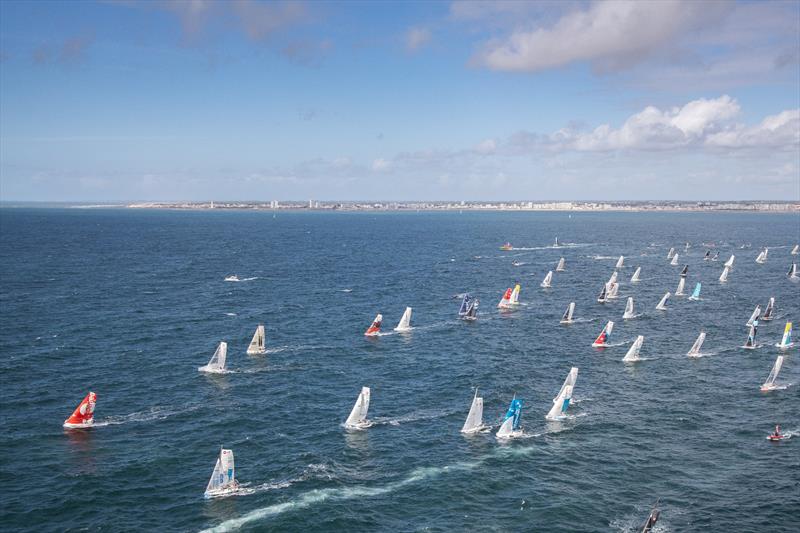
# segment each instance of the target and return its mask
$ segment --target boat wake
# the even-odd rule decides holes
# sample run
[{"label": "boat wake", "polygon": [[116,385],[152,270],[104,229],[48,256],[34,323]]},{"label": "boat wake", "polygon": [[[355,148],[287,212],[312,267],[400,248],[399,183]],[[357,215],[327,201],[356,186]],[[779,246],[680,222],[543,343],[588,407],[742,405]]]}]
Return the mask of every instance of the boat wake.
[{"label": "boat wake", "polygon": [[180,409],[174,409],[162,406],[155,406],[145,411],[136,412],[126,415],[109,416],[101,421],[94,423],[94,427],[102,427],[120,425],[133,422],[137,423],[161,420],[163,420],[172,416],[189,412],[196,410],[201,406],[195,405]]},{"label": "boat wake", "polygon": [[398,426],[401,424],[424,420],[429,420],[447,417],[462,412],[459,410],[442,410],[444,409],[430,410],[422,410],[411,413],[407,415],[392,418],[388,417],[378,417],[372,419],[373,425],[385,425]]},{"label": "boat wake", "polygon": [[232,276],[231,276],[224,278],[224,281],[229,282],[242,282],[251,281],[259,279],[259,277],[254,277],[240,278]]},{"label": "boat wake", "polygon": [[235,313],[225,313],[226,316],[229,316],[234,317],[238,315]]}]

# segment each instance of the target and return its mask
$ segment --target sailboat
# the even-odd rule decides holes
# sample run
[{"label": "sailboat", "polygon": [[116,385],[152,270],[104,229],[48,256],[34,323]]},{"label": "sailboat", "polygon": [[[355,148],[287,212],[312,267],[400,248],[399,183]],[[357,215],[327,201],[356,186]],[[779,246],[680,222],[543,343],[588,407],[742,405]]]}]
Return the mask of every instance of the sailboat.
[{"label": "sailboat", "polygon": [[365,429],[371,426],[372,422],[367,419],[368,410],[370,401],[370,387],[362,387],[361,391],[352,409],[350,414],[344,424],[345,428],[358,430]]},{"label": "sailboat", "polygon": [[635,283],[640,281],[640,279],[641,267],[637,267],[633,275],[630,280],[631,283]]},{"label": "sailboat", "polygon": [[748,320],[746,324],[748,327],[752,325],[755,320],[757,320],[761,312],[761,308],[760,305],[756,305],[756,306],[753,312]]},{"label": "sailboat", "polygon": [[545,417],[548,420],[558,420],[566,416],[566,412],[571,400],[573,391],[576,383],[578,372],[578,367],[572,367],[561,388],[556,396],[553,400],[553,406]]},{"label": "sailboat", "polygon": [[791,279],[798,279],[798,277],[797,264],[793,262],[787,274],[787,276]]},{"label": "sailboat", "polygon": [[522,431],[520,429],[520,423],[521,411],[523,403],[523,399],[518,399],[514,396],[506,413],[502,423],[496,434],[497,439],[508,439],[517,437],[522,435]]},{"label": "sailboat", "polygon": [[613,330],[614,325],[614,321],[608,321],[606,325],[598,336],[592,344],[592,347],[608,347],[608,341]]},{"label": "sailboat", "polygon": [[734,263],[735,257],[736,256],[732,254],[729,258],[724,264],[724,266],[730,268],[728,269],[732,269]]},{"label": "sailboat", "polygon": [[704,341],[706,337],[706,332],[701,331],[699,335],[696,340],[687,354],[687,356],[692,357],[699,357],[702,355],[700,351],[702,347]]},{"label": "sailboat", "polygon": [[671,247],[668,252],[667,257],[667,259],[671,259],[675,254],[675,250],[674,247]]},{"label": "sailboat", "polygon": [[685,243],[684,252],[688,252],[690,248],[690,243],[688,242]]},{"label": "sailboat", "polygon": [[221,341],[218,346],[212,357],[207,365],[198,368],[198,371],[209,373],[222,373],[227,372],[225,368],[227,351],[227,342]]},{"label": "sailboat", "polygon": [[623,268],[624,262],[624,256],[620,255],[616,263],[615,268],[619,269]]},{"label": "sailboat", "polygon": [[519,305],[519,296],[521,287],[519,283],[517,283],[514,288],[514,289],[511,294],[510,299],[510,303],[513,305]]},{"label": "sailboat", "polygon": [[762,321],[769,321],[773,320],[774,316],[774,310],[775,298],[771,296],[761,318]]},{"label": "sailboat", "polygon": [[409,331],[414,328],[410,324],[412,313],[412,308],[407,306],[404,312],[399,323],[394,329],[394,331],[401,332],[405,332]]},{"label": "sailboat", "polygon": [[630,319],[635,318],[634,309],[634,301],[633,297],[628,297],[626,303],[625,312],[624,310],[623,319]]},{"label": "sailboat", "polygon": [[606,300],[617,299],[618,295],[619,283],[615,282],[609,284],[607,289]]},{"label": "sailboat", "polygon": [[382,322],[382,314],[378,313],[369,328],[366,331],[364,335],[370,337],[377,336],[380,334],[380,330]]},{"label": "sailboat", "polygon": [[600,303],[606,303],[607,299],[607,286],[608,285],[604,284],[600,294],[598,295],[597,302]]},{"label": "sailboat", "polygon": [[682,270],[681,271],[680,276],[685,278],[687,276],[688,272],[688,264],[685,264]]},{"label": "sailboat", "polygon": [[641,335],[639,335],[634,342],[626,354],[622,361],[627,362],[635,362],[641,360],[640,355],[640,350],[643,343],[644,337]]},{"label": "sailboat", "polygon": [[711,258],[711,251],[709,250],[707,250],[704,256],[704,261],[709,261]]},{"label": "sailboat", "polygon": [[575,302],[571,302],[562,317],[560,321],[561,324],[569,324],[573,323],[573,315],[575,307]]},{"label": "sailboat", "polygon": [[766,262],[768,254],[768,248],[766,248],[761,252],[760,252],[755,261],[755,262],[759,264],[763,264]]},{"label": "sailboat", "polygon": [[617,282],[618,277],[618,273],[615,269],[615,271],[613,271],[607,283],[609,285]]},{"label": "sailboat", "polygon": [[719,278],[719,282],[723,283],[727,282],[728,278],[729,272],[730,267],[726,266],[725,266]]},{"label": "sailboat", "polygon": [[776,385],[776,380],[783,364],[784,356],[778,355],[775,362],[766,381],[762,385],[759,389],[763,392],[766,392],[774,390],[782,390],[788,387],[785,385]]},{"label": "sailboat", "polygon": [[658,508],[658,501],[649,514],[647,519],[640,533],[651,533],[653,528],[656,524],[660,516],[660,512]]},{"label": "sailboat", "polygon": [[561,257],[556,267],[556,272],[561,272],[565,271],[565,258]]},{"label": "sailboat", "polygon": [[671,262],[670,263],[671,266],[678,266],[679,254],[675,253],[672,258]]},{"label": "sailboat", "polygon": [[549,271],[543,280],[540,285],[543,288],[550,288],[553,275],[553,271]]},{"label": "sailboat", "polygon": [[204,494],[205,498],[214,498],[228,496],[236,493],[239,488],[239,484],[235,477],[234,455],[232,450],[221,448],[213,472]]},{"label": "sailboat", "polygon": [[497,306],[499,308],[510,308],[512,304],[511,305],[511,301],[512,289],[508,288],[505,292],[503,296]]},{"label": "sailboat", "polygon": [[750,326],[750,330],[745,344],[742,348],[749,349],[755,349],[756,347],[755,341],[758,329],[758,320],[754,320]]},{"label": "sailboat", "polygon": [[251,355],[263,354],[266,352],[265,343],[265,330],[264,325],[258,325],[253,337],[247,349],[246,354]]},{"label": "sailboat", "polygon": [[658,310],[667,310],[666,303],[670,296],[670,292],[667,292],[662,298],[655,308]]},{"label": "sailboat", "polygon": [[466,320],[475,320],[477,317],[477,310],[479,302],[477,298],[473,297],[467,293],[465,294],[460,308],[458,314],[459,318]]},{"label": "sailboat", "polygon": [[792,254],[790,255],[796,255],[800,254],[800,244],[796,244],[792,249],[790,253]]},{"label": "sailboat", "polygon": [[689,300],[697,301],[700,300],[701,284],[700,282],[697,282],[695,286],[694,290],[692,294],[689,298]]},{"label": "sailboat", "polygon": [[553,247],[555,247],[556,248],[561,246],[559,242],[558,238],[556,235]]},{"label": "sailboat", "polygon": [[787,349],[791,348],[794,344],[791,334],[792,332],[792,322],[787,322],[785,326],[784,332],[780,343],[775,346],[781,349]]},{"label": "sailboat", "polygon": [[483,424],[483,398],[478,396],[478,391],[476,387],[475,394],[467,417],[460,433],[470,434],[480,432],[489,428]]},{"label": "sailboat", "polygon": [[510,242],[507,242],[500,246],[500,250],[505,251],[509,251],[513,250],[513,247]]},{"label": "sailboat", "polygon": [[719,251],[718,250],[715,254],[711,259],[712,262],[716,262],[718,259],[719,255]]},{"label": "sailboat", "polygon": [[680,277],[678,286],[675,292],[675,296],[683,296],[684,294],[685,281],[686,277]]},{"label": "sailboat", "polygon": [[97,399],[95,392],[89,392],[72,413],[63,423],[63,428],[73,429],[88,428],[93,426],[93,416]]}]

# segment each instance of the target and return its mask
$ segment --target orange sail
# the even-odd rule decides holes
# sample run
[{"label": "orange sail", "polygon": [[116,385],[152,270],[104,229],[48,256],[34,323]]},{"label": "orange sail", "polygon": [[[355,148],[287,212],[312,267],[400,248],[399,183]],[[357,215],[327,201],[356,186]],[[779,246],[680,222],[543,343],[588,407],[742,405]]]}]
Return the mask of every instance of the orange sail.
[{"label": "orange sail", "polygon": [[80,428],[91,427],[93,424],[93,415],[96,403],[97,395],[93,392],[89,392],[72,414],[63,424],[65,428]]},{"label": "orange sail", "polygon": [[365,335],[368,336],[376,336],[379,334],[382,321],[382,315],[378,314],[372,323],[370,327],[366,330]]}]

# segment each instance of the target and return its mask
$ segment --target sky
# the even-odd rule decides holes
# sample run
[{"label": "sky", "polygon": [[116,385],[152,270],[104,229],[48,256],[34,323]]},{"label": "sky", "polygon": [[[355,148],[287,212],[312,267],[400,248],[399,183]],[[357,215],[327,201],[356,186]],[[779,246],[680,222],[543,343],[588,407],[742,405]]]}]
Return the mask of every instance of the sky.
[{"label": "sky", "polygon": [[605,0],[591,1],[262,2],[255,0],[118,0],[62,2],[0,1],[0,200],[13,201],[400,200],[800,200],[800,1]]}]

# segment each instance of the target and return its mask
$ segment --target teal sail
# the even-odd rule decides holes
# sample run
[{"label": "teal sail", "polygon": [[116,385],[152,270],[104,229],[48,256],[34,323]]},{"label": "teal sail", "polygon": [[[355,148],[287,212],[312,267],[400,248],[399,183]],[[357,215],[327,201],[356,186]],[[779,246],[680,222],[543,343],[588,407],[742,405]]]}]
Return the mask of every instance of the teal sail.
[{"label": "teal sail", "polygon": [[694,300],[698,300],[700,295],[701,289],[701,283],[697,282],[693,292],[690,298],[690,299]]}]

